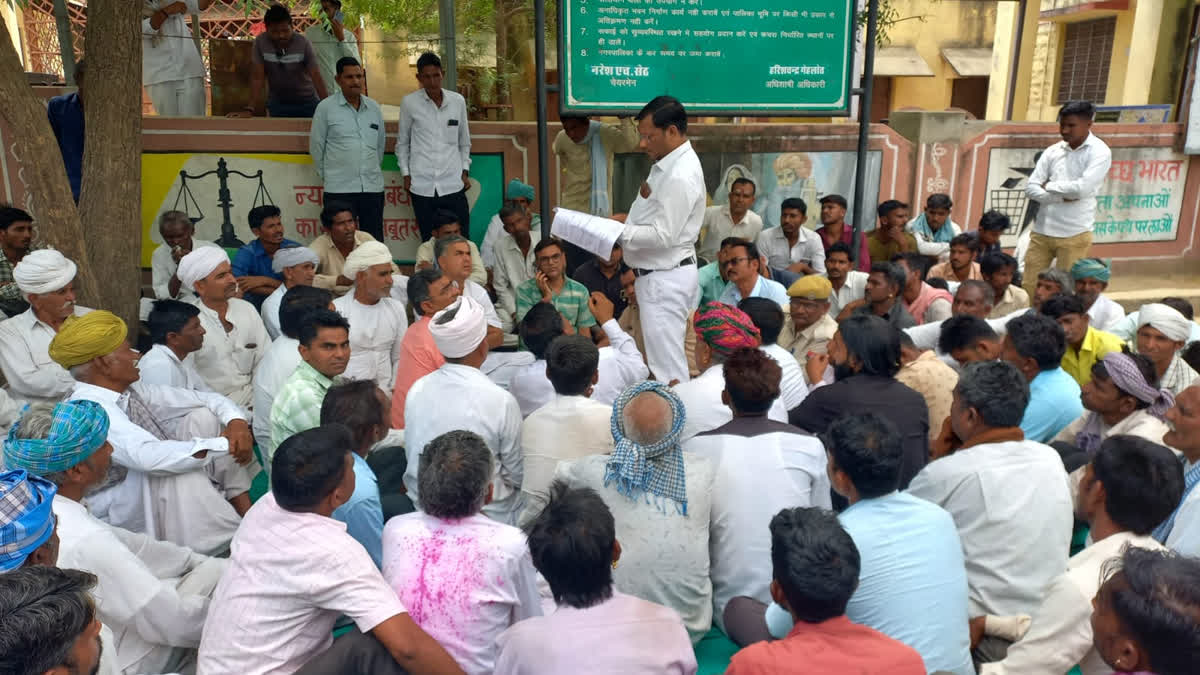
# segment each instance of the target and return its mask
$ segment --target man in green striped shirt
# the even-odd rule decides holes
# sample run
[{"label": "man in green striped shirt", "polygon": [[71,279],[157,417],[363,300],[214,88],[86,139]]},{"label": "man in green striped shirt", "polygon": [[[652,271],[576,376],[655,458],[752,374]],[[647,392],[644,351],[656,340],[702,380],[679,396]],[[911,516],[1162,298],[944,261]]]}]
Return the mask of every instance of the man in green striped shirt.
[{"label": "man in green striped shirt", "polygon": [[[299,350],[302,361],[284,383],[273,401],[270,412],[271,440],[276,449],[284,441],[297,433],[320,426],[320,411],[327,391],[345,370],[350,357],[349,326],[348,320],[337,312],[327,309],[318,309],[307,315],[299,333]],[[272,457],[265,457],[268,473]]]},{"label": "man in green striped shirt", "polygon": [[591,328],[597,324],[588,307],[589,291],[584,285],[567,277],[565,273],[566,259],[562,246],[555,239],[546,239],[535,245],[535,277],[518,285],[516,292],[516,321],[518,325],[527,312],[538,302],[547,302],[552,304],[578,334],[591,338]]}]

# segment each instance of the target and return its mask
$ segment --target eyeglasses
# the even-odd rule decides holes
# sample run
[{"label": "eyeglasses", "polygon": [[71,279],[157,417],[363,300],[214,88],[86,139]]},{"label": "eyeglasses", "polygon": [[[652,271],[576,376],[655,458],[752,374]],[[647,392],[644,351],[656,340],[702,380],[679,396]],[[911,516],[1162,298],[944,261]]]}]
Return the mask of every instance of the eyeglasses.
[{"label": "eyeglasses", "polygon": [[536,264],[541,265],[549,263],[553,263],[557,262],[562,259],[563,255],[560,253],[556,254],[537,258],[536,260]]},{"label": "eyeglasses", "polygon": [[727,267],[735,265],[740,262],[747,262],[752,259],[748,257],[734,257],[726,260],[721,263],[722,266]]}]

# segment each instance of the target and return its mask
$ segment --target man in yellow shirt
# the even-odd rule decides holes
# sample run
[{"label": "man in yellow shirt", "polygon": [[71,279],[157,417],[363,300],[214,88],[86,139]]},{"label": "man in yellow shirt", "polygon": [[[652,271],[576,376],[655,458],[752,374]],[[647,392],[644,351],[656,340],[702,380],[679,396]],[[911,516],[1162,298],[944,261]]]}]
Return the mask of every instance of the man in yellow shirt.
[{"label": "man in yellow shirt", "polygon": [[631,118],[623,118],[615,125],[601,123],[584,116],[562,116],[563,129],[555,137],[552,148],[557,158],[562,177],[559,206],[569,209],[606,217],[613,213],[611,185],[614,154],[636,152],[639,141],[637,126]]},{"label": "man in yellow shirt", "polygon": [[1045,301],[1040,309],[1040,313],[1053,319],[1063,328],[1066,337],[1067,347],[1061,362],[1061,368],[1075,379],[1081,387],[1089,382],[1092,376],[1092,366],[1110,352],[1120,352],[1124,343],[1119,337],[1091,327],[1088,315],[1081,300],[1077,296],[1059,295]]}]

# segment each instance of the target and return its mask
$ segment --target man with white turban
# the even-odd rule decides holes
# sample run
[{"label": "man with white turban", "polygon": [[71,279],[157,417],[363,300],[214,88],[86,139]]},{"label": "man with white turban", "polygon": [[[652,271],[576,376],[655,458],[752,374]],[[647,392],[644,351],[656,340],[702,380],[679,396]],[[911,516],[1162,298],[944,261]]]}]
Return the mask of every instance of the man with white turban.
[{"label": "man with white turban", "polygon": [[260,314],[266,329],[272,340],[277,339],[281,333],[279,315],[279,310],[282,299],[287,290],[295,286],[312,286],[318,261],[318,256],[309,247],[297,246],[278,249],[272,259],[272,271],[283,276],[283,282],[262,303]]},{"label": "man with white turban", "polygon": [[483,307],[466,295],[434,315],[428,326],[436,345],[446,361],[440,368],[416,381],[409,391],[405,403],[407,467],[404,477],[407,494],[420,509],[417,474],[421,454],[429,442],[446,432],[458,430],[472,431],[482,437],[493,453],[492,501],[483,507],[483,514],[502,523],[515,525],[523,503],[520,492],[523,476],[521,441],[522,416],[516,399],[480,371],[489,351],[487,318]]},{"label": "man with white turban", "polygon": [[238,287],[237,280],[233,275],[228,257],[223,249],[197,248],[180,260],[177,275],[184,286],[193,289],[198,297],[193,302],[200,310],[200,322],[205,331],[204,345],[192,355],[196,369],[214,391],[227,397],[244,410],[252,407],[252,375],[271,341],[259,313],[251,303],[235,297]]},{"label": "man with white turban", "polygon": [[[354,281],[352,290],[334,301],[334,308],[350,322],[351,357],[344,375],[351,379],[373,379],[384,391],[391,391],[401,350],[402,340],[408,325],[405,305],[391,296],[394,283],[392,256],[386,245],[373,241],[361,244],[348,255],[342,274]],[[400,284],[407,285],[407,277],[401,277]]]},{"label": "man with white turban", "polygon": [[14,269],[14,280],[30,305],[28,310],[0,323],[0,366],[14,398],[31,402],[59,400],[74,387],[74,379],[48,356],[48,347],[66,318],[86,314],[90,309],[76,306],[73,282],[77,272],[77,265],[54,249],[44,249],[28,253]]},{"label": "man with white turban", "polygon": [[1185,345],[1190,335],[1192,323],[1176,309],[1161,303],[1151,303],[1140,306],[1136,339],[1137,352],[1149,357],[1154,364],[1162,388],[1176,396],[1198,379],[1198,374],[1180,357],[1179,352]]},{"label": "man with white turban", "polygon": [[67,321],[49,346],[49,354],[77,380],[68,400],[90,400],[100,405],[108,417],[107,440],[113,447],[113,462],[116,467],[88,496],[89,512],[109,524],[211,555],[225,551],[243,515],[249,508],[250,477],[243,466],[253,460],[252,439],[245,412],[227,398],[218,394],[140,382],[139,353],[130,347],[125,321],[102,309]]}]

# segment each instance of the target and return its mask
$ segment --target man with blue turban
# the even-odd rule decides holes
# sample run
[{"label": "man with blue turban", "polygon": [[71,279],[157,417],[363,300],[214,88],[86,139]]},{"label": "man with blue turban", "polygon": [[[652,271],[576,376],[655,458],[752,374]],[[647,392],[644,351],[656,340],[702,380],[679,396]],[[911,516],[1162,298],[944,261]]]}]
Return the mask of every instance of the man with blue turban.
[{"label": "man with blue turban", "polygon": [[59,544],[51,504],[57,489],[54,484],[22,469],[0,473],[0,574],[12,571],[26,565],[48,565],[53,566],[57,563]]},{"label": "man with blue turban", "polygon": [[1089,317],[1091,326],[1098,330],[1109,331],[1125,318],[1124,309],[1118,303],[1103,295],[1103,291],[1106,290],[1111,276],[1111,259],[1083,258],[1074,263],[1070,269],[1070,273],[1075,285],[1075,294],[1082,300]]},{"label": "man with blue turban", "polygon": [[[228,561],[197,554],[192,550],[108,525],[91,514],[82,499],[120,477],[124,469],[112,463],[113,447],[108,441],[110,419],[101,405],[91,401],[70,401],[56,404],[40,403],[30,407],[14,425],[3,444],[4,466],[18,470],[0,477],[5,486],[20,476],[32,487],[41,490],[40,501],[51,505],[59,527],[58,567],[84,570],[98,576],[98,618],[112,629],[111,651],[115,652],[118,672],[184,672],[193,666],[211,595]],[[0,514],[7,513],[16,490],[0,488]],[[5,525],[0,549],[7,549],[9,532],[19,532]],[[33,516],[22,522],[22,529],[39,527]],[[26,547],[35,563],[39,554],[31,542]],[[44,480],[27,475],[29,471],[43,475]]]},{"label": "man with blue turban", "polygon": [[[541,220],[540,215],[532,212],[535,193],[533,186],[513,177],[505,188],[505,200],[506,206],[510,206],[524,211],[530,220],[529,227],[531,237],[535,242],[540,239]],[[506,233],[504,223],[498,212],[491,220],[480,248],[480,252],[484,266],[489,270],[494,270],[499,261],[497,249]]]}]

